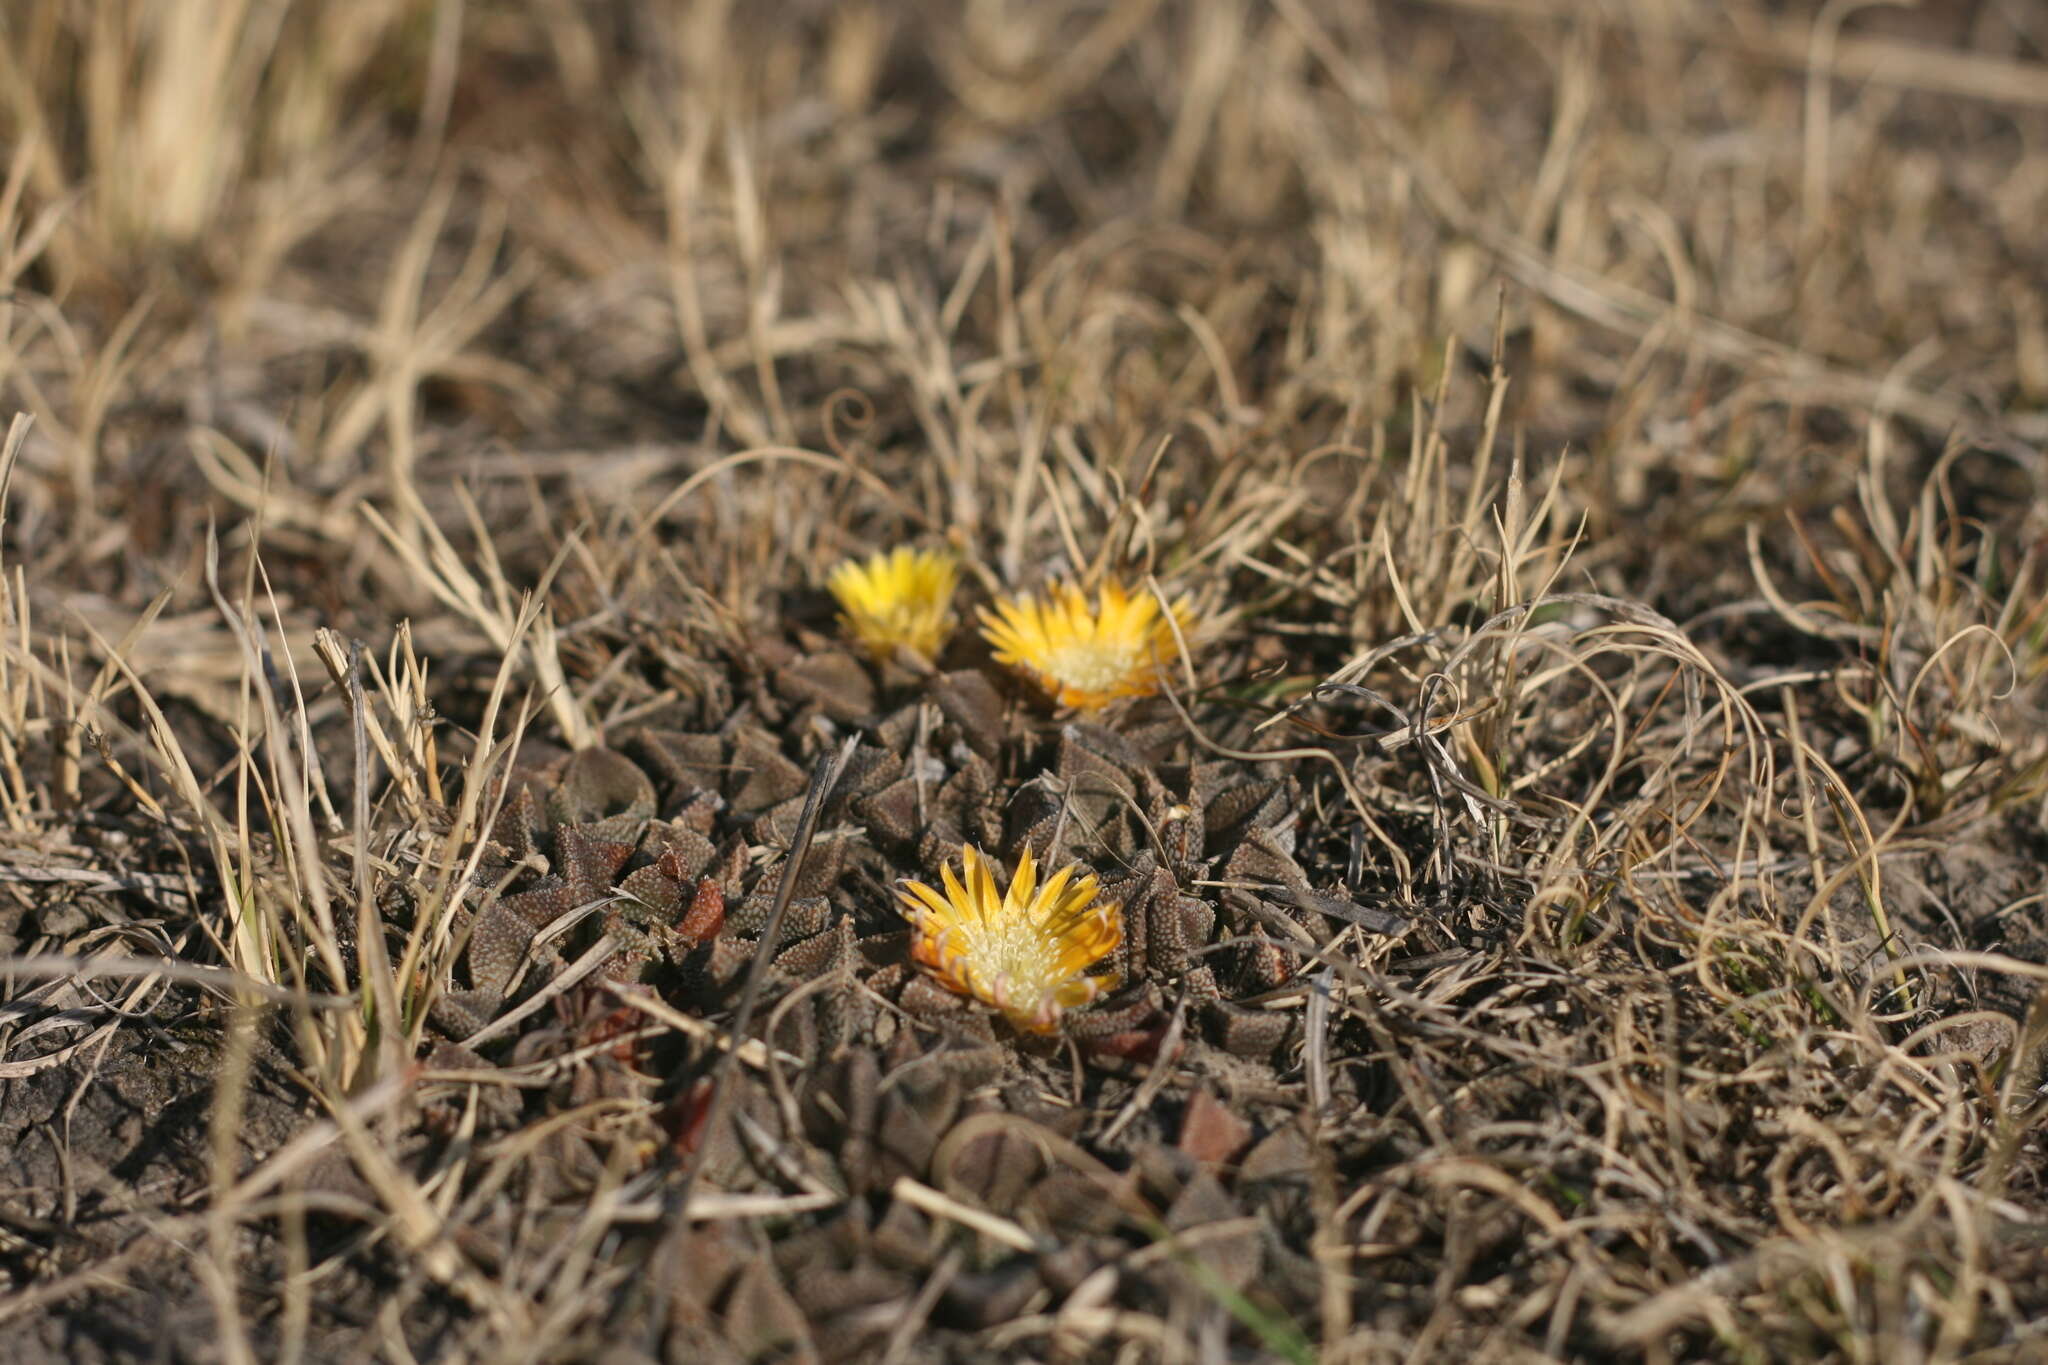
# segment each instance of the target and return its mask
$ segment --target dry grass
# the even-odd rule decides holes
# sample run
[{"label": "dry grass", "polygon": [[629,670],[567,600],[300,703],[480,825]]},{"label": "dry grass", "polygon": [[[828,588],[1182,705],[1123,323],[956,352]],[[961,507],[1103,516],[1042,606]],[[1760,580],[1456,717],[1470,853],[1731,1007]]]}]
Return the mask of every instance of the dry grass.
[{"label": "dry grass", "polygon": [[[481,0],[189,5],[31,0],[0,16],[0,815],[0,1340],[9,1359],[178,1359],[1995,1360],[2048,1354],[2048,728],[2048,253],[2048,27],[2028,7],[1281,0],[801,0],[766,23],[737,6]],[[995,718],[961,677],[996,670],[965,631],[933,674],[839,655],[823,575],[839,559],[910,540],[959,553],[970,600],[1109,571],[1198,602],[1213,636],[1157,698],[1080,732],[1007,683]],[[1164,881],[1128,997],[1046,1044],[919,992],[889,889],[966,841],[1062,846],[1125,891]],[[649,815],[697,822],[726,908],[718,938],[679,946],[645,921],[658,847],[586,876],[589,840],[637,841]],[[518,906],[547,908],[494,967]]]}]

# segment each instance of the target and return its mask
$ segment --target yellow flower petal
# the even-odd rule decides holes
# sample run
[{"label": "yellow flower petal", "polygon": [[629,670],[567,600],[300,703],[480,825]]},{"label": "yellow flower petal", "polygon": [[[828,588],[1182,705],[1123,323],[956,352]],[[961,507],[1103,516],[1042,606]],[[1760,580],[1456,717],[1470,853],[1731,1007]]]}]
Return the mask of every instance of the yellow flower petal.
[{"label": "yellow flower petal", "polygon": [[1098,878],[1069,864],[1040,886],[1034,860],[1027,848],[1005,892],[999,893],[987,859],[971,845],[962,851],[962,877],[949,865],[942,869],[943,894],[918,881],[904,881],[898,892],[903,912],[913,925],[912,957],[948,988],[998,1008],[1022,1031],[1052,1033],[1062,1012],[1082,1006],[1117,986],[1115,976],[1090,973],[1122,943],[1122,915],[1118,903],[1099,901]]},{"label": "yellow flower petal", "polygon": [[1029,596],[1002,600],[981,611],[982,629],[996,661],[1027,677],[1060,704],[1085,711],[1098,709],[1119,698],[1150,695],[1160,690],[1162,673],[1180,659],[1180,638],[1194,633],[1193,613],[1184,598],[1171,603],[1171,619],[1161,611],[1158,598],[1148,590],[1132,593],[1114,579],[1104,582],[1092,610],[1085,592],[1071,583],[1053,584],[1044,600]]},{"label": "yellow flower petal", "polygon": [[827,586],[843,610],[839,621],[846,634],[878,661],[892,657],[900,646],[929,661],[937,656],[958,622],[950,607],[960,573],[957,560],[944,553],[899,547],[861,560],[846,560],[828,574]]}]

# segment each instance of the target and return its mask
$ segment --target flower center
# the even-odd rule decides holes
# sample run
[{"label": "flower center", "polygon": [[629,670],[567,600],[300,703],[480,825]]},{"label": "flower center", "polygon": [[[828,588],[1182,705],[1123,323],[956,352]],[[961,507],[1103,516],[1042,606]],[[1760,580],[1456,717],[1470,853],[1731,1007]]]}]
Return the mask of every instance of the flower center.
[{"label": "flower center", "polygon": [[1009,1000],[1017,1002],[1035,1002],[1047,992],[1061,975],[1058,959],[1060,944],[1027,914],[1001,914],[992,925],[963,926],[970,940],[969,960],[992,988],[999,985]]},{"label": "flower center", "polygon": [[1093,692],[1112,691],[1128,681],[1138,666],[1142,655],[1132,644],[1093,640],[1058,646],[1048,651],[1044,658],[1044,671],[1063,685],[1076,691]]}]

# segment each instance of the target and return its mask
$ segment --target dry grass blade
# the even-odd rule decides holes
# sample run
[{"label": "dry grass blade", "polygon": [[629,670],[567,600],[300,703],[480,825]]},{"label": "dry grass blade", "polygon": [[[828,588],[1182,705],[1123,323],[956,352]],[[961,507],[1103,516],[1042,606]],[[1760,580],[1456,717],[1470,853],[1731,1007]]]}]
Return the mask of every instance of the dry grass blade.
[{"label": "dry grass blade", "polygon": [[[784,861],[773,902],[734,1010],[730,1036],[744,1039],[760,998],[765,975],[800,873],[817,828],[823,805],[839,782],[860,743],[857,737],[847,740],[833,756],[821,757],[811,776],[802,811]],[[712,1089],[704,1127],[715,1134],[731,1100],[732,1069],[740,1054],[735,1048],[723,1052],[712,1078]],[[709,1143],[698,1146],[683,1171],[676,1198],[685,1210],[692,1191],[701,1174]]]}]

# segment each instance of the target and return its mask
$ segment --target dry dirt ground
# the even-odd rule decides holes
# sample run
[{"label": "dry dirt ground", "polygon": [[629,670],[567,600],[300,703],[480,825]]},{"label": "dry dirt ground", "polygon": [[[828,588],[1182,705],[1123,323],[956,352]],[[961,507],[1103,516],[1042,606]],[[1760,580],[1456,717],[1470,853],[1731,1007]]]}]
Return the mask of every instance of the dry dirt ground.
[{"label": "dry dirt ground", "polygon": [[[2048,14],[2022,0],[1876,5],[1687,0],[704,0],[284,0],[271,4],[16,0],[0,23],[0,842],[0,1357],[13,1361],[1986,1361],[2048,1358],[2048,730]],[[1119,989],[1040,1036],[945,990],[912,962],[895,887],[957,865],[962,847],[1085,865],[1124,909]],[[1104,575],[1191,599],[1201,638],[1158,695],[1071,715],[997,667],[971,613],[1002,594]],[[905,543],[958,556],[964,625],[928,668],[851,653],[823,583],[840,560]]]}]

